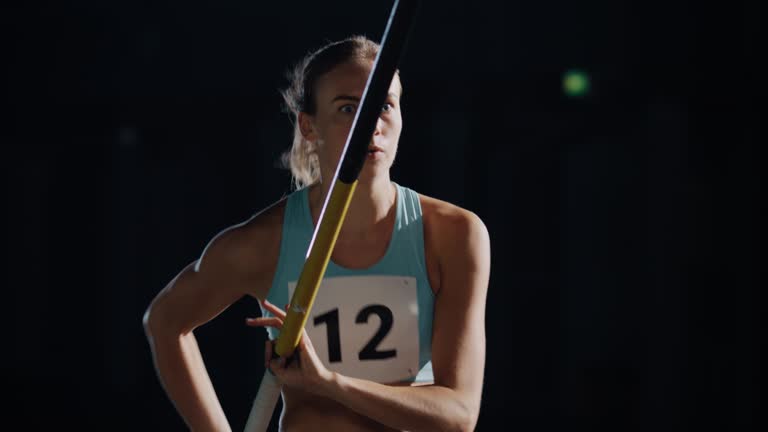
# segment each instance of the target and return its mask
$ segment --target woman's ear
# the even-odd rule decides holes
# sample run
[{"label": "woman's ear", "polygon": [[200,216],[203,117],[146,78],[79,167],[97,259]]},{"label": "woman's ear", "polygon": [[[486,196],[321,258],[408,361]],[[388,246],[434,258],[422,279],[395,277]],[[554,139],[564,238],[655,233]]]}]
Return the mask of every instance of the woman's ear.
[{"label": "woman's ear", "polygon": [[298,117],[299,128],[303,138],[311,143],[315,143],[317,139],[317,134],[314,127],[313,121],[313,117],[308,114],[303,112],[299,112]]}]

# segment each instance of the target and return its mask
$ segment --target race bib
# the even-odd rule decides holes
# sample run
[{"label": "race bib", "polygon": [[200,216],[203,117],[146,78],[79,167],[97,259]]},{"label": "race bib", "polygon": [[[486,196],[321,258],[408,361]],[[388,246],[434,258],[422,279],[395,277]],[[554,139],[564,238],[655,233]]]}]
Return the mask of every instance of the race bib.
[{"label": "race bib", "polygon": [[[344,375],[384,383],[397,382],[414,376],[418,373],[419,361],[419,341],[417,283],[415,278],[398,276],[344,276],[326,278],[322,282],[305,326],[316,352],[328,369]],[[296,282],[290,282],[289,287],[289,299],[293,296]]]}]

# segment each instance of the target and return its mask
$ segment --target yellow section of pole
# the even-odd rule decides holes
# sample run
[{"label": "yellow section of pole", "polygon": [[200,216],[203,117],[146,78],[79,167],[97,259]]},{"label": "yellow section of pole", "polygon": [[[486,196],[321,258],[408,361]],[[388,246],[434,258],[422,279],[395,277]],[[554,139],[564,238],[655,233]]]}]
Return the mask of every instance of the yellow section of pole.
[{"label": "yellow section of pole", "polygon": [[357,180],[350,184],[344,183],[337,179],[332,189],[318,227],[317,232],[308,257],[303,267],[294,293],[288,308],[284,322],[276,343],[275,350],[276,354],[282,357],[288,357],[292,355],[300,340],[302,332],[320,285],[333,251],[335,244],[357,184]]}]

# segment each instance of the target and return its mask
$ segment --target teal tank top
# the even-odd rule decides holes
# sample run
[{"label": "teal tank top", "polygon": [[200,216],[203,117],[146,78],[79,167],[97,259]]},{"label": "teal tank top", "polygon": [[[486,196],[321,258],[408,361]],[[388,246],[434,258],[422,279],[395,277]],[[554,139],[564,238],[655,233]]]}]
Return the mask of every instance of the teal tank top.
[{"label": "teal tank top", "polygon": [[[432,371],[431,352],[434,295],[427,276],[421,206],[417,192],[394,183],[397,191],[395,225],[385,254],[377,263],[366,269],[348,269],[330,260],[305,327],[319,357],[327,367],[345,375],[381,382],[430,382],[434,380]],[[314,231],[308,200],[308,189],[304,188],[289,195],[285,207],[279,260],[267,300],[281,308],[288,304],[303,266]],[[267,328],[271,340],[279,335],[278,329]],[[262,308],[262,316],[272,315]]]}]

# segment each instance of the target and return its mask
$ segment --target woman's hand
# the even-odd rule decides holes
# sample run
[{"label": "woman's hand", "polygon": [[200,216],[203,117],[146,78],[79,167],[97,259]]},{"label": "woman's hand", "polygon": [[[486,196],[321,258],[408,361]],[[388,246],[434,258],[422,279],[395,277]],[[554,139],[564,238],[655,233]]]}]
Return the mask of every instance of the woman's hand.
[{"label": "woman's hand", "polygon": [[[266,340],[265,355],[265,365],[284,385],[321,395],[326,384],[330,383],[333,377],[333,372],[329,371],[319,359],[305,330],[302,328],[302,336],[298,346],[289,360],[283,357],[274,359],[272,357],[274,343],[270,340]],[[286,315],[284,311],[264,299],[261,303],[263,307],[274,315],[273,317],[246,318],[246,325],[254,327],[272,327],[281,329]]]}]

